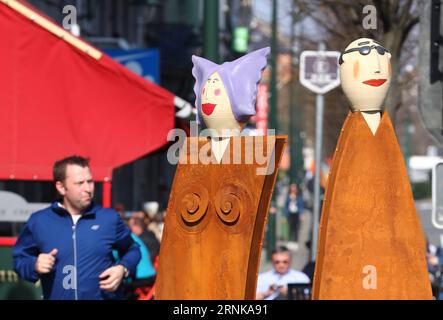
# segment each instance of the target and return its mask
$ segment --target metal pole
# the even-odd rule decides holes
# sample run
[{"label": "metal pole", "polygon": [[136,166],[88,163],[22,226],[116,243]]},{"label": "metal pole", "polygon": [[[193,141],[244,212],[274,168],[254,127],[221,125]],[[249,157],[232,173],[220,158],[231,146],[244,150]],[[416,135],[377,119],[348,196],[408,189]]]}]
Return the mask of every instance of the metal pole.
[{"label": "metal pole", "polygon": [[407,117],[404,123],[404,138],[405,136],[404,143],[404,158],[406,167],[409,175],[410,172],[409,167],[410,148],[411,134],[411,118],[409,113],[408,111]]},{"label": "metal pole", "polygon": [[[320,203],[320,180],[321,164],[322,154],[321,156],[322,148],[323,120],[324,108],[324,96],[321,94],[317,94],[316,99],[316,132],[315,155],[315,165],[314,188],[314,198],[313,227],[313,231],[311,253],[311,261],[315,261],[317,249],[318,232],[319,224],[320,210],[321,208]],[[323,42],[319,42],[318,51],[325,51],[325,45]]]},{"label": "metal pole", "polygon": [[277,0],[273,0],[272,17],[272,25],[271,48],[271,53],[270,64],[271,68],[270,83],[270,104],[269,119],[270,129],[275,129],[277,135],[278,130],[277,105],[278,101],[277,82],[277,65],[278,51],[277,32],[278,34],[277,25]]},{"label": "metal pole", "polygon": [[295,8],[295,4],[296,3],[292,2],[291,9],[291,19],[290,42],[291,50],[290,48],[291,64],[291,87],[289,99],[289,111],[290,141],[290,165],[289,176],[290,178],[289,183],[295,183],[297,174],[296,173],[296,150],[298,146],[297,140],[298,130],[298,125],[295,102],[295,84],[295,76],[294,67],[293,63],[295,55],[294,49],[295,43],[295,26],[296,22],[295,15],[296,13]]},{"label": "metal pole", "polygon": [[[272,26],[271,49],[271,56],[270,63],[271,67],[270,90],[270,99],[269,122],[268,129],[274,129],[277,135],[278,129],[277,106],[277,98],[278,93],[277,90],[277,70],[276,62],[278,55],[277,30],[277,0],[273,0],[272,5]],[[267,247],[267,259],[270,260],[272,251],[275,247],[276,243],[276,216],[277,212],[271,211],[268,218]],[[271,208],[277,209],[276,196],[277,189],[274,188],[271,201]]]},{"label": "metal pole", "polygon": [[316,97],[316,132],[315,155],[315,165],[314,188],[314,204],[313,227],[313,233],[311,253],[311,261],[315,261],[316,254],[317,250],[317,243],[319,222],[320,210],[320,180],[321,158],[322,144],[323,124],[324,102],[324,95],[318,94]]},{"label": "metal pole", "polygon": [[292,23],[290,35],[291,51],[291,77],[290,104],[289,102],[290,110],[290,157],[291,161],[289,174],[290,178],[290,183],[296,183],[298,186],[303,181],[304,173],[304,164],[302,151],[303,149],[303,142],[300,134],[302,126],[303,110],[298,105],[298,88],[297,88],[295,71],[296,67],[294,61],[294,59],[297,53],[295,49],[296,39],[299,33],[299,29],[297,25],[300,19],[300,15],[295,1],[293,1],[291,13],[292,17]]},{"label": "metal pole", "polygon": [[105,178],[104,182],[103,180],[103,189],[102,193],[103,197],[102,202],[102,206],[105,208],[111,208],[112,206],[112,183],[108,178]]},{"label": "metal pole", "polygon": [[199,15],[200,1],[198,0],[188,0],[186,3],[186,24],[193,27],[194,31],[199,29]]},{"label": "metal pole", "polygon": [[203,56],[207,59],[217,63],[219,62],[219,0],[204,0],[204,17],[203,40]]}]

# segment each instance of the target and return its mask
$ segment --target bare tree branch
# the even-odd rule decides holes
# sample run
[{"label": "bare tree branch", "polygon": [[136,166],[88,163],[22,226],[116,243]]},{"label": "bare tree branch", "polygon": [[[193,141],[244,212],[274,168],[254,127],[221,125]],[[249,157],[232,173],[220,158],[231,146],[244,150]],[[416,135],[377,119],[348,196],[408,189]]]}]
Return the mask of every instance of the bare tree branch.
[{"label": "bare tree branch", "polygon": [[417,25],[419,21],[419,17],[417,16],[413,18],[409,22],[404,28],[402,34],[401,40],[401,44],[403,44],[411,31],[415,25]]},{"label": "bare tree branch", "polygon": [[300,3],[299,5],[300,11],[304,13],[304,14],[312,19],[317,23],[318,23],[321,28],[325,29],[328,33],[336,36],[342,38],[346,38],[346,36],[335,29],[331,28],[332,24],[328,23],[328,20],[322,19],[318,17],[313,13],[316,11],[312,11],[311,8],[304,3]]},{"label": "bare tree branch", "polygon": [[399,21],[399,27],[403,29],[411,18],[410,9],[411,11],[411,6],[413,2],[413,0],[406,0],[406,2],[403,7],[400,14]]},{"label": "bare tree branch", "polygon": [[393,21],[394,23],[398,22],[396,13],[400,10],[399,9],[400,2],[396,0],[389,0],[390,3],[392,8],[392,12],[394,13],[393,16]]},{"label": "bare tree branch", "polygon": [[379,0],[374,0],[374,4],[376,5],[377,11],[378,12],[383,25],[383,30],[386,34],[387,31],[388,33],[391,28],[391,20],[388,15],[388,12],[383,9],[383,3],[387,1]]}]

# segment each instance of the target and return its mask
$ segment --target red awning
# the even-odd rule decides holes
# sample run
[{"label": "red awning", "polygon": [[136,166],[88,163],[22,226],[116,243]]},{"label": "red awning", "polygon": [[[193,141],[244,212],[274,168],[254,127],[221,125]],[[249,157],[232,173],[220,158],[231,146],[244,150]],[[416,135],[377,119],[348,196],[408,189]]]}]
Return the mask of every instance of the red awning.
[{"label": "red awning", "polygon": [[0,179],[52,180],[52,162],[68,155],[77,154],[90,157],[92,170],[96,181],[112,177],[112,169],[141,157],[165,145],[168,131],[174,127],[174,94],[136,75],[104,54],[98,60],[50,32],[16,10],[0,2]]}]

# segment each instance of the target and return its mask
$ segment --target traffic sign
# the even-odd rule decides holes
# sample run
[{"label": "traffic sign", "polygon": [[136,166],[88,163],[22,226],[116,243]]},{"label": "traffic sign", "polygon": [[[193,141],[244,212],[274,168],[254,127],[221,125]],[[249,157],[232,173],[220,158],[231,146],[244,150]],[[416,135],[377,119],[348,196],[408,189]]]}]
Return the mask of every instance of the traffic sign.
[{"label": "traffic sign", "polygon": [[302,51],[300,58],[300,81],[302,85],[317,94],[324,94],[338,86],[340,84],[339,67],[338,60],[340,56],[340,52],[336,51]]}]

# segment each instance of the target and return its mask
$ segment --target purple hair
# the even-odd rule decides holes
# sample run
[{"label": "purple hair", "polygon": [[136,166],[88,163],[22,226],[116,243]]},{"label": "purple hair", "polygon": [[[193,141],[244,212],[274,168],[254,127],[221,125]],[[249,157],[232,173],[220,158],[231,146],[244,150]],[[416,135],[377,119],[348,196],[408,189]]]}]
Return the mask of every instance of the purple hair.
[{"label": "purple hair", "polygon": [[262,70],[267,66],[267,57],[270,52],[270,47],[265,47],[245,55],[233,61],[224,63],[219,65],[201,57],[193,55],[192,59],[194,66],[192,70],[192,74],[196,80],[194,87],[194,91],[196,96],[197,120],[198,124],[203,124],[201,110],[201,91],[207,80],[213,73],[218,72],[228,94],[233,113],[237,121],[242,122],[248,121],[251,116],[255,115],[255,104],[257,93],[257,85],[261,78]]}]

